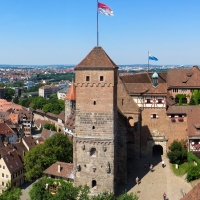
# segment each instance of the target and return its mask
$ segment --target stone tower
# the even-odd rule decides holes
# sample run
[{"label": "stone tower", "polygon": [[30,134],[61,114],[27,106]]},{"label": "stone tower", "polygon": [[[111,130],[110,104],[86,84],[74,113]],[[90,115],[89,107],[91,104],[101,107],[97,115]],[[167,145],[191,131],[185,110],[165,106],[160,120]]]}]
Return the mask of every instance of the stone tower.
[{"label": "stone tower", "polygon": [[72,83],[67,95],[66,94],[65,101],[65,123],[72,112],[75,108],[76,96],[76,94],[74,82],[72,79]]},{"label": "stone tower", "polygon": [[73,149],[75,178],[74,182],[75,186],[82,185],[89,185],[91,194],[96,194],[106,190],[114,192],[115,190],[115,180],[117,169],[116,165],[117,139],[117,89],[118,67],[109,57],[101,47],[94,47],[90,53],[75,67],[76,77],[75,86],[76,84],[76,119]]}]

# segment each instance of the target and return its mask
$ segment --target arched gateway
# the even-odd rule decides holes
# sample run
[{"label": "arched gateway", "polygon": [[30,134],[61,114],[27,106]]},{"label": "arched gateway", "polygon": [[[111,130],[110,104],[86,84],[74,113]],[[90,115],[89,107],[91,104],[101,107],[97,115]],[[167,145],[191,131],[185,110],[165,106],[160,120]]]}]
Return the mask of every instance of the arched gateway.
[{"label": "arched gateway", "polygon": [[160,145],[154,145],[153,148],[153,156],[159,156],[163,155],[163,147]]},{"label": "arched gateway", "polygon": [[149,137],[147,141],[147,155],[150,156],[166,155],[166,151],[167,151],[166,147],[168,139],[165,136],[161,135],[156,135]]}]

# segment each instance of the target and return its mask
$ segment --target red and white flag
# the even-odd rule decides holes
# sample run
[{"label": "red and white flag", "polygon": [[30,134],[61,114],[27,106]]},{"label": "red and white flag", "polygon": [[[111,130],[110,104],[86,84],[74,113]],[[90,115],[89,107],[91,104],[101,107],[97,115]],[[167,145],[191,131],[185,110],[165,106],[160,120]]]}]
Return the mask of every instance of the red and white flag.
[{"label": "red and white flag", "polygon": [[109,16],[114,16],[114,12],[105,4],[98,2],[98,10],[100,14],[103,14]]}]

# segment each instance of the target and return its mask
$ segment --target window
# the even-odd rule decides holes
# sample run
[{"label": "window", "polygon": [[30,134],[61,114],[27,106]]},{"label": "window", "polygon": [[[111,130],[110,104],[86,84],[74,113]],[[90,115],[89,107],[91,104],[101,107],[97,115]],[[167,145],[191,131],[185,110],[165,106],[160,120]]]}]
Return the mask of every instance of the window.
[{"label": "window", "polygon": [[6,174],[6,178],[9,178],[9,175]]},{"label": "window", "polygon": [[5,158],[8,163],[8,158],[6,156]]},{"label": "window", "polygon": [[122,106],[124,103],[124,99],[122,99]]},{"label": "window", "polygon": [[4,182],[2,182],[2,186],[4,186]]},{"label": "window", "polygon": [[88,76],[86,76],[86,81],[90,81],[90,77]]},{"label": "window", "polygon": [[10,163],[10,168],[14,168],[13,167]]},{"label": "window", "polygon": [[90,156],[93,157],[97,156],[96,155],[96,148],[91,148],[90,152]]},{"label": "window", "polygon": [[94,131],[95,127],[95,126],[93,126],[92,128]]},{"label": "window", "polygon": [[96,105],[96,101],[94,101],[93,104]]},{"label": "window", "polygon": [[102,76],[100,76],[100,81],[103,81],[104,79],[104,77]]},{"label": "window", "polygon": [[186,93],[187,91],[187,89],[182,89],[182,93]]},{"label": "window", "polygon": [[157,102],[158,104],[162,104],[162,99],[158,99]]},{"label": "window", "polygon": [[0,167],[1,169],[1,164]]},{"label": "window", "polygon": [[157,119],[158,118],[158,114],[151,114],[151,118],[153,119]]},{"label": "window", "polygon": [[96,180],[92,180],[92,188],[96,188]]},{"label": "window", "polygon": [[146,99],[146,103],[151,103],[151,99]]},{"label": "window", "polygon": [[2,173],[2,177],[4,177],[4,173]]},{"label": "window", "polygon": [[173,89],[173,92],[178,92],[178,89]]},{"label": "window", "polygon": [[19,166],[18,162],[16,160],[16,165]]}]

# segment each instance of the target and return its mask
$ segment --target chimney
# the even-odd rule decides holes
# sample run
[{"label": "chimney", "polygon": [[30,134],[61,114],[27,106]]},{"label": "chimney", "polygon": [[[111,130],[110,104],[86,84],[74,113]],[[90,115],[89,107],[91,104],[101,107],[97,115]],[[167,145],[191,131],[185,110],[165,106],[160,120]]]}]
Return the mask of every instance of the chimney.
[{"label": "chimney", "polygon": [[58,171],[60,174],[61,167],[59,163],[58,166]]}]

